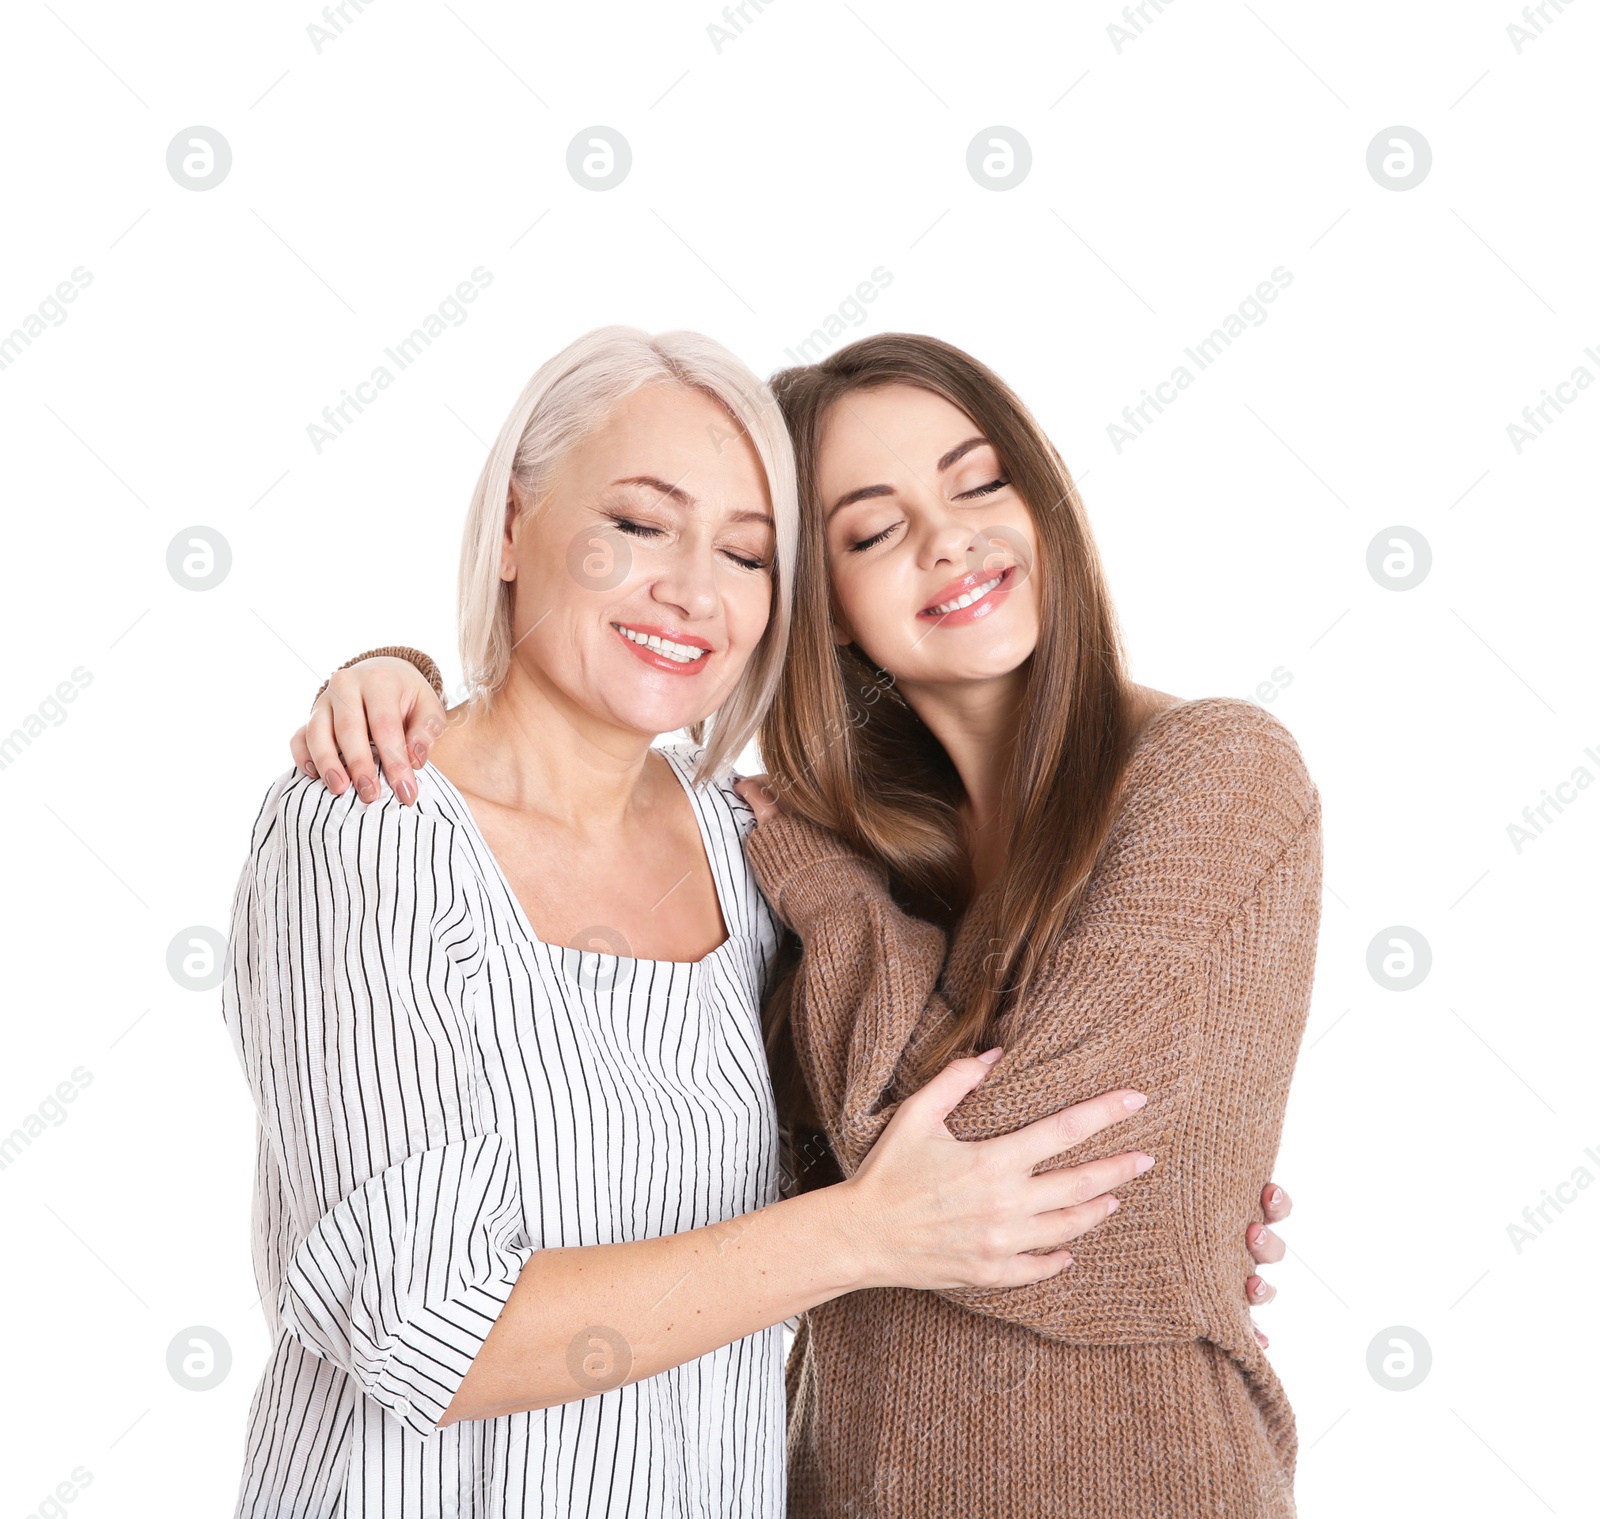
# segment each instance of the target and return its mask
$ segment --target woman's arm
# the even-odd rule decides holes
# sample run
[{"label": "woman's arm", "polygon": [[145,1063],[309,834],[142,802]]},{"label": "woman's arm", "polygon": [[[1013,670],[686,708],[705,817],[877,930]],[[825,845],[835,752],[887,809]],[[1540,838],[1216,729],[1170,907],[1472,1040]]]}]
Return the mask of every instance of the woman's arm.
[{"label": "woman's arm", "polygon": [[425,766],[432,746],[446,726],[443,683],[436,664],[427,654],[408,646],[386,646],[354,657],[331,676],[318,691],[306,724],[291,736],[290,747],[296,768],[309,777],[318,778],[337,796],[353,787],[364,802],[378,796],[378,766],[400,800],[409,805],[417,799],[414,768]]},{"label": "woman's arm", "polygon": [[[353,657],[319,692],[309,720],[290,740],[296,765],[309,776],[319,776],[337,796],[354,786],[360,796],[377,795],[378,766],[372,761],[375,749],[384,775],[402,802],[413,803],[417,793],[411,766],[425,764],[433,742],[443,730],[442,684],[436,664],[426,653],[407,646],[390,646]],[[1251,1264],[1266,1264],[1283,1259],[1283,1242],[1265,1226],[1289,1216],[1288,1195],[1271,1182],[1261,1188],[1261,1219],[1246,1226],[1246,1251]],[[1244,1282],[1245,1301],[1260,1307],[1277,1295],[1273,1287],[1254,1272]],[[822,836],[831,842],[823,852],[839,852],[859,860],[829,835]],[[769,810],[741,783],[760,816]],[[926,1001],[931,1007],[939,996],[933,976]],[[1257,1340],[1265,1347],[1266,1337],[1252,1326]],[[354,756],[346,772],[342,753]]]},{"label": "woman's arm", "polygon": [[[940,1287],[953,1273],[1036,1281],[1063,1268],[1072,1258],[1011,1253],[1010,1246],[1030,1237],[1038,1248],[1057,1245],[1049,1217],[1082,1232],[1105,1216],[1106,1199],[1009,1224],[982,1251],[988,1258],[956,1259],[954,1215],[978,1216],[1012,1212],[997,1197],[1062,1142],[1061,1124],[1098,1128],[1126,1116],[1125,1092],[1109,1094],[1020,1136],[1008,1159],[919,1155],[928,1145],[983,1150],[950,1139],[942,1119],[983,1076],[967,1061],[954,1063],[908,1100],[852,1180],[788,1199],[707,1228],[643,1241],[534,1252],[441,1422],[488,1417],[564,1402],[666,1370],[851,1291],[874,1287]],[[1135,1173],[1142,1156],[1122,1155],[1089,1170],[1109,1187]],[[1084,1197],[1087,1178],[1079,1177],[1048,1197],[1053,1205]]]},{"label": "woman's arm", "polygon": [[1071,1130],[1095,1131],[1128,1115],[1121,1089],[1009,1138],[971,1145],[953,1139],[942,1120],[991,1068],[980,1060],[957,1062],[910,1099],[849,1183],[693,1232],[626,1244],[544,1250],[526,1231],[517,1154],[486,1106],[470,990],[487,951],[476,926],[487,918],[470,861],[450,819],[403,805],[388,791],[370,806],[289,773],[268,791],[236,893],[224,1014],[250,1085],[289,1218],[288,1256],[269,1316],[419,1435],[447,1423],[564,1403],[662,1371],[856,1287],[1023,1283],[1060,1271],[1069,1257],[1027,1253],[1074,1237],[1106,1216],[1105,1191],[1134,1173],[1132,1155],[1044,1178],[1031,1173]]},{"label": "woman's arm", "polygon": [[[1130,772],[1130,796],[1073,930],[1054,948],[1049,973],[1007,1023],[1007,1054],[990,1080],[951,1116],[951,1130],[964,1137],[994,1133],[1034,1117],[1039,1104],[1122,1083],[1149,1093],[1150,1107],[1121,1134],[1162,1159],[1154,1170],[1125,1189],[1122,1212],[1075,1250],[1079,1265],[1058,1284],[997,1294],[950,1292],[965,1305],[1065,1339],[1103,1343],[1193,1336],[1220,1315],[1235,1323],[1244,1315],[1238,1283],[1252,1265],[1244,1240],[1275,1154],[1288,1077],[1305,1019],[1316,933],[1320,846],[1315,792],[1286,729],[1243,703],[1203,702],[1149,746]],[[905,1094],[905,1072],[955,1015],[945,994],[976,973],[976,947],[956,966],[941,931],[896,909],[882,870],[804,819],[784,815],[760,824],[747,841],[747,855],[769,899],[806,946],[790,1004],[795,1046],[845,1175]],[[1074,1159],[1097,1153],[1093,1142],[1074,1151]]]}]

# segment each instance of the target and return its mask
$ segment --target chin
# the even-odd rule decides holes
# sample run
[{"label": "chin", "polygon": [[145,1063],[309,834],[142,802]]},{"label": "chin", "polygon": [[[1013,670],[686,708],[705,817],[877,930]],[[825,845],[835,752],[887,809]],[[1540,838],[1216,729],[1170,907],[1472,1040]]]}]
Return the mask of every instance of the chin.
[{"label": "chin", "polygon": [[607,692],[606,712],[612,721],[629,730],[654,737],[686,728],[710,715],[698,701],[686,701],[681,697],[671,700],[649,692],[641,692],[631,695],[614,691]]},{"label": "chin", "polygon": [[1037,645],[1037,637],[1018,636],[986,641],[983,647],[969,646],[965,648],[947,647],[932,652],[924,643],[922,659],[917,662],[917,668],[897,671],[890,665],[882,665],[897,680],[935,684],[974,683],[1004,678],[1013,674],[1030,660]]}]

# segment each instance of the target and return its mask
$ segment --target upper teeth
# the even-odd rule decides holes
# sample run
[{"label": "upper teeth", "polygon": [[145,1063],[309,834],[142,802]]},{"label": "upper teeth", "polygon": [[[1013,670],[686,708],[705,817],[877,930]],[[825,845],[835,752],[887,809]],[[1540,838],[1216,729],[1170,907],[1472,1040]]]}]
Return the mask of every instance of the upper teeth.
[{"label": "upper teeth", "polygon": [[972,592],[964,594],[952,601],[934,606],[930,610],[939,614],[946,614],[968,606],[980,599],[1000,584],[1003,575],[998,576]]},{"label": "upper teeth", "polygon": [[678,662],[688,663],[704,655],[707,651],[697,647],[685,645],[663,639],[656,635],[648,635],[619,624],[612,624],[624,637]]}]

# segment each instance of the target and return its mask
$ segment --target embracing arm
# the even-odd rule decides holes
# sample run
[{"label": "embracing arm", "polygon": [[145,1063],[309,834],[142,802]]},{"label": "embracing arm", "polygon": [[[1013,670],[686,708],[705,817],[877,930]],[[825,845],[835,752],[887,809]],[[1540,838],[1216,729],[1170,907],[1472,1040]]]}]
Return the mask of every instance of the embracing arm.
[{"label": "embracing arm", "polygon": [[337,796],[352,788],[364,802],[377,798],[379,767],[401,803],[413,804],[418,796],[413,768],[422,768],[447,722],[443,682],[437,664],[424,652],[404,645],[374,648],[347,661],[318,690],[306,723],[291,736],[290,747],[295,766],[306,776],[320,779]]},{"label": "embracing arm", "polygon": [[[515,1143],[496,1120],[478,1056],[473,990],[489,949],[478,926],[488,920],[474,868],[450,819],[384,795],[371,806],[289,773],[268,791],[236,893],[223,1014],[249,1084],[286,1208],[286,1261],[268,1319],[347,1375],[410,1430],[425,1437],[443,1424],[564,1403],[655,1374],[857,1287],[1031,1281],[1063,1269],[1065,1254],[1031,1254],[1087,1228],[1061,1186],[1031,1172],[1060,1143],[1058,1119],[998,1142],[960,1144],[942,1119],[990,1070],[980,1060],[954,1062],[910,1100],[851,1182],[679,1235],[618,1244],[546,1249],[528,1231]],[[1120,1102],[1107,1097],[1069,1119],[1098,1129],[1127,1115]],[[1105,1160],[1089,1173],[1095,1194],[1126,1177],[1123,1164]]]},{"label": "embracing arm", "polygon": [[[1027,1004],[1008,1015],[996,1074],[951,1116],[951,1131],[970,1137],[1029,1121],[1038,1106],[1121,1083],[1149,1094],[1150,1104],[1118,1137],[1157,1156],[1157,1166],[1121,1191],[1122,1210],[1075,1247],[1075,1270],[1045,1286],[1002,1292],[946,1292],[971,1310],[1020,1322],[1049,1337],[1093,1344],[1189,1338],[1220,1322],[1248,1332],[1240,1280],[1251,1268],[1244,1232],[1259,1215],[1308,1002],[1317,923],[1320,835],[1315,790],[1285,729],[1242,703],[1207,702],[1169,719],[1130,765],[1128,798],[1074,925],[1056,946]],[[789,1009],[795,1046],[845,1175],[903,1096],[904,1071],[955,1016],[946,995],[974,982],[980,948],[957,939],[955,959],[941,931],[896,909],[883,872],[827,832],[790,815],[756,827],[746,851],[769,899],[806,946]],[[1090,1142],[1071,1149],[1073,1160],[1099,1153]]]}]

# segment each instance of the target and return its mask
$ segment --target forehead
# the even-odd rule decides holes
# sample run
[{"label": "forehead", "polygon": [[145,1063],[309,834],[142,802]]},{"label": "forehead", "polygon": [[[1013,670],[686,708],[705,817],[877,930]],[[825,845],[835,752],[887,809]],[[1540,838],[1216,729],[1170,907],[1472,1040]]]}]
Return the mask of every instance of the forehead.
[{"label": "forehead", "polygon": [[982,432],[966,413],[944,397],[916,386],[897,384],[849,393],[828,407],[820,433],[818,468],[823,475],[862,468],[926,468],[953,446]]},{"label": "forehead", "polygon": [[738,422],[715,399],[693,388],[661,383],[644,387],[620,399],[602,421],[565,456],[561,471],[590,485],[641,475],[658,477],[706,499],[736,496],[766,500],[768,483],[758,453]]}]

